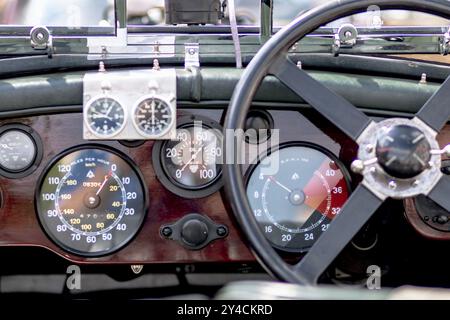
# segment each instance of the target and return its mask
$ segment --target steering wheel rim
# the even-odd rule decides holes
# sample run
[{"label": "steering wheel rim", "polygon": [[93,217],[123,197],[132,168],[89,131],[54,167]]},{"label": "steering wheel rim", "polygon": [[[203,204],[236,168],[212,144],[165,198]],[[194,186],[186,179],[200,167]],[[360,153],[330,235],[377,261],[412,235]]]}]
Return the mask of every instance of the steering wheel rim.
[{"label": "steering wheel rim", "polygon": [[[399,9],[429,13],[446,18],[450,18],[450,6],[448,1],[442,0],[348,0],[338,1],[324,5],[303,14],[281,30],[264,45],[247,67],[235,89],[225,120],[224,128],[225,144],[225,163],[223,171],[225,182],[225,191],[234,214],[244,233],[249,241],[257,259],[268,272],[280,279],[288,282],[306,285],[313,285],[317,283],[318,277],[309,276],[301,272],[302,270],[286,263],[273,248],[264,235],[252,213],[248,199],[239,162],[235,161],[235,150],[240,150],[241,141],[234,141],[235,136],[229,133],[238,130],[243,130],[246,117],[250,109],[252,100],[264,77],[270,74],[277,75],[277,71],[282,65],[282,60],[287,60],[288,50],[298,41],[321,26],[341,18],[366,11],[369,6],[378,6],[381,10],[392,9]],[[375,198],[358,205],[367,205],[371,211],[366,217],[357,217],[363,225],[378,208],[382,201],[378,204]],[[347,133],[355,139],[371,124],[367,122],[363,128],[357,128]],[[448,190],[449,181],[442,178],[440,189]],[[362,188],[358,192],[360,197],[369,197],[367,189]],[[332,221],[329,230],[321,236],[318,241],[331,230],[336,221]],[[444,111],[447,121],[450,112]],[[443,206],[448,210],[448,200]],[[443,86],[450,86],[449,80]]]}]

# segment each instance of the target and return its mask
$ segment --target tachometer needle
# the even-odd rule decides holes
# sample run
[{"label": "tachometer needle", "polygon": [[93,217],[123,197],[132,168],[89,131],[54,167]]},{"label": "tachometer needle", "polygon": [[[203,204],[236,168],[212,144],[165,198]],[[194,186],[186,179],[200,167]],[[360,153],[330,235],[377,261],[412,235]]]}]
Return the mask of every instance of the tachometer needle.
[{"label": "tachometer needle", "polygon": [[96,194],[97,197],[101,192],[109,179],[111,176],[111,172],[106,176],[105,177],[105,178],[99,189]]},{"label": "tachometer needle", "polygon": [[278,181],[272,176],[269,176],[269,179],[276,184],[285,190],[290,193],[292,193],[292,190],[291,190],[282,184]]}]

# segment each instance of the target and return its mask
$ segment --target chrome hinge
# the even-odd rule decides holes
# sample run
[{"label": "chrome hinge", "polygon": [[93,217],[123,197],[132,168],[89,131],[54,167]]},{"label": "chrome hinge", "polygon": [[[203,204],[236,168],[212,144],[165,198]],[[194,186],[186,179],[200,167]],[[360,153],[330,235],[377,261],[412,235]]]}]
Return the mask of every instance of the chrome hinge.
[{"label": "chrome hinge", "polygon": [[185,45],[185,68],[187,69],[191,67],[200,67],[200,63],[199,44],[197,43],[188,43],[186,44]]},{"label": "chrome hinge", "polygon": [[356,44],[358,35],[358,32],[355,26],[351,24],[343,24],[334,35],[334,41],[332,47],[332,52],[334,56],[338,56],[340,52],[341,48],[351,48]]},{"label": "chrome hinge", "polygon": [[31,47],[35,50],[46,50],[49,58],[51,58],[54,52],[53,43],[53,38],[48,28],[44,26],[35,26],[30,32],[30,37]]},{"label": "chrome hinge", "polygon": [[449,28],[446,33],[444,33],[443,37],[439,39],[439,47],[441,55],[445,56],[449,54],[450,50],[450,28]]}]

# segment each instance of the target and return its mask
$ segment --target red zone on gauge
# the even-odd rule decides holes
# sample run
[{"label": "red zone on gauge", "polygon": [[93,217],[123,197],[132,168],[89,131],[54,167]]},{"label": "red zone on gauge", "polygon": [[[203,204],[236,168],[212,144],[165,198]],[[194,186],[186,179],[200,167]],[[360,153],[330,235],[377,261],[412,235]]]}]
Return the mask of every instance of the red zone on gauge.
[{"label": "red zone on gauge", "polygon": [[341,210],[350,195],[349,186],[345,169],[332,155],[313,147],[307,146],[293,146],[283,148],[272,153],[253,169],[247,185],[247,194],[255,216],[267,238],[274,247],[287,251],[300,252],[306,251],[328,228],[330,223]]}]

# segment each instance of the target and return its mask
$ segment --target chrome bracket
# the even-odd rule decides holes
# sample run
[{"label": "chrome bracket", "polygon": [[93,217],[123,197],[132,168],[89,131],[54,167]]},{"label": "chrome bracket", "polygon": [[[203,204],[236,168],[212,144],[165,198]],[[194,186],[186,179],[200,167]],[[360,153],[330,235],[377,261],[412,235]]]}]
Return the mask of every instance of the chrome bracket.
[{"label": "chrome bracket", "polygon": [[444,33],[443,37],[439,39],[439,47],[441,55],[445,56],[449,54],[450,50],[450,26],[446,33]]},{"label": "chrome bracket", "polygon": [[335,57],[339,56],[340,50],[343,48],[351,48],[357,43],[358,32],[355,26],[351,24],[343,24],[337,31],[334,35],[334,39],[332,47],[332,52]]},{"label": "chrome bracket", "polygon": [[185,46],[185,69],[188,69],[192,67],[200,67],[200,63],[199,44],[197,43],[186,43]]},{"label": "chrome bracket", "polygon": [[34,50],[38,50],[47,51],[47,54],[50,59],[53,55],[54,51],[53,42],[53,36],[52,36],[50,31],[47,27],[43,26],[37,26],[32,28],[30,32],[30,40],[31,46]]}]

